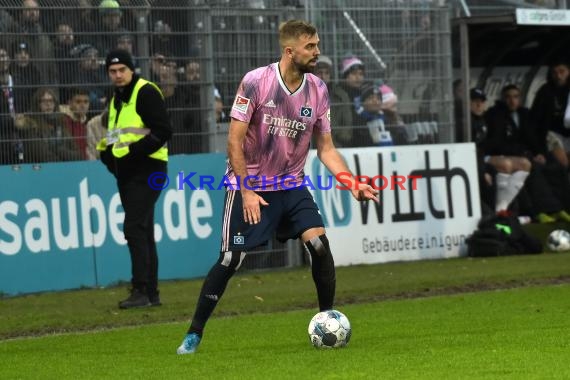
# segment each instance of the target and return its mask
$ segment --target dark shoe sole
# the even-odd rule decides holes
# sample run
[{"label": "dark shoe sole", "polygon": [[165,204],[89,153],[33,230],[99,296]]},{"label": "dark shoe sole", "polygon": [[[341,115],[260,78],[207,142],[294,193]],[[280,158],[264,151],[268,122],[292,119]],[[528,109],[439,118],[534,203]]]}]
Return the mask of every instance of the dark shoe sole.
[{"label": "dark shoe sole", "polygon": [[119,308],[122,309],[138,308],[142,308],[146,307],[153,306],[150,302],[148,304],[140,305],[119,305]]}]

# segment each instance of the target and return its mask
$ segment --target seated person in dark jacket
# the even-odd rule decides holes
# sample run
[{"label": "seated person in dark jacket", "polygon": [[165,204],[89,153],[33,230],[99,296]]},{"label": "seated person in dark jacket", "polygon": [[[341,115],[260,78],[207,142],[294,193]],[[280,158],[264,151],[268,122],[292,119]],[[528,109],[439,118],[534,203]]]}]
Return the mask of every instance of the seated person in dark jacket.
[{"label": "seated person in dark jacket", "polygon": [[570,75],[570,68],[566,62],[556,62],[549,67],[546,83],[542,85],[536,94],[532,105],[531,112],[538,128],[538,137],[542,140],[550,141],[549,146],[549,150],[554,157],[565,167],[569,167],[568,158],[570,150],[570,129],[565,126],[564,118],[567,107],[569,90],[568,79]]},{"label": "seated person in dark jacket", "polygon": [[[486,156],[505,156],[524,157],[532,162],[531,173],[526,182],[525,187],[529,194],[532,205],[528,213],[536,217],[539,222],[551,222],[558,219],[570,222],[570,215],[566,212],[570,207],[570,202],[565,194],[556,187],[561,187],[570,194],[570,185],[566,176],[555,178],[546,170],[545,143],[540,141],[537,137],[537,131],[530,114],[529,109],[521,106],[521,96],[520,89],[515,85],[510,84],[504,87],[501,92],[501,98],[487,113],[485,118],[488,130],[487,136],[482,144]],[[493,162],[488,157],[487,162]]]},{"label": "seated person in dark jacket", "polygon": [[487,127],[484,115],[486,110],[486,95],[482,89],[474,88],[470,92],[470,102],[472,137],[472,141],[476,143],[477,151],[477,158],[480,193],[483,208],[483,212],[493,213],[507,210],[510,204],[516,197],[523,185],[529,173],[531,166],[530,162],[524,157],[502,156],[486,156],[483,145],[487,136]]}]

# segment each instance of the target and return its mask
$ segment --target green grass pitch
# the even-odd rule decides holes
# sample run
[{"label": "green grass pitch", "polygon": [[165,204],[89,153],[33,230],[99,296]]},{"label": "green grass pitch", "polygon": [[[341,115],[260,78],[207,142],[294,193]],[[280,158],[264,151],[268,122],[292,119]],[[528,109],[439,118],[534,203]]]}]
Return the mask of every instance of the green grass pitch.
[{"label": "green grass pitch", "polygon": [[307,328],[310,318],[316,313],[314,288],[308,268],[264,273],[245,273],[235,277],[207,329],[203,343],[195,355],[177,356],[175,352],[185,333],[202,280],[165,282],[161,284],[164,307],[121,311],[115,303],[126,295],[121,287],[32,295],[0,299],[0,379],[345,379],[566,379],[570,377],[567,361],[570,350],[570,277],[570,253],[509,257],[481,260],[455,259],[338,268],[338,309],[347,315],[353,326],[352,340],[347,348],[334,350],[316,350],[309,343]]},{"label": "green grass pitch", "polygon": [[177,356],[174,352],[182,337],[186,325],[181,323],[159,324],[97,332],[28,338],[6,341],[0,344],[1,367],[0,377],[4,379],[32,378],[53,379],[71,378],[76,379],[130,378],[199,379],[477,379],[567,379],[569,374],[567,359],[570,351],[568,310],[570,285],[558,285],[385,302],[345,306],[341,309],[350,317],[353,327],[353,338],[347,348],[334,350],[317,350],[310,345],[305,328],[314,311],[309,310],[219,318],[212,320],[200,350],[195,355]]}]

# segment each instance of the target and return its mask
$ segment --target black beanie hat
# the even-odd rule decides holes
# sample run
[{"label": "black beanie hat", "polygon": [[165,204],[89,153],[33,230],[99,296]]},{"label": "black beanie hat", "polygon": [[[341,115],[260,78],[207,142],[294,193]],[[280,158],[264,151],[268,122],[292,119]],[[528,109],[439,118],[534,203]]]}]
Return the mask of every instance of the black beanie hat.
[{"label": "black beanie hat", "polygon": [[113,50],[107,55],[105,63],[107,71],[111,65],[116,64],[122,64],[126,65],[129,69],[133,71],[135,70],[133,61],[131,55],[127,51],[123,50]]},{"label": "black beanie hat", "polygon": [[[364,101],[370,96],[373,94],[379,94],[380,92],[379,86],[372,82],[366,82],[362,84],[360,88],[361,96],[360,96],[362,101]],[[382,98],[380,95],[380,100],[382,100]]]}]

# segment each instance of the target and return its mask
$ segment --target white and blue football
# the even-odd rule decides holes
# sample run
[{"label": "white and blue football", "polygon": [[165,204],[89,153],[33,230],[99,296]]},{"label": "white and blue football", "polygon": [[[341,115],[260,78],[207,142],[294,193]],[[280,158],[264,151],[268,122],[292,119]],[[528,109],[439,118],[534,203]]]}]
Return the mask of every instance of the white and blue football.
[{"label": "white and blue football", "polygon": [[330,310],[317,313],[311,320],[308,328],[309,338],[314,347],[321,348],[332,348],[343,347],[347,345],[351,336],[351,327],[348,319],[342,312],[335,310]]},{"label": "white and blue football", "polygon": [[547,239],[547,246],[551,251],[558,252],[570,250],[570,233],[565,230],[558,229],[551,232]]}]

